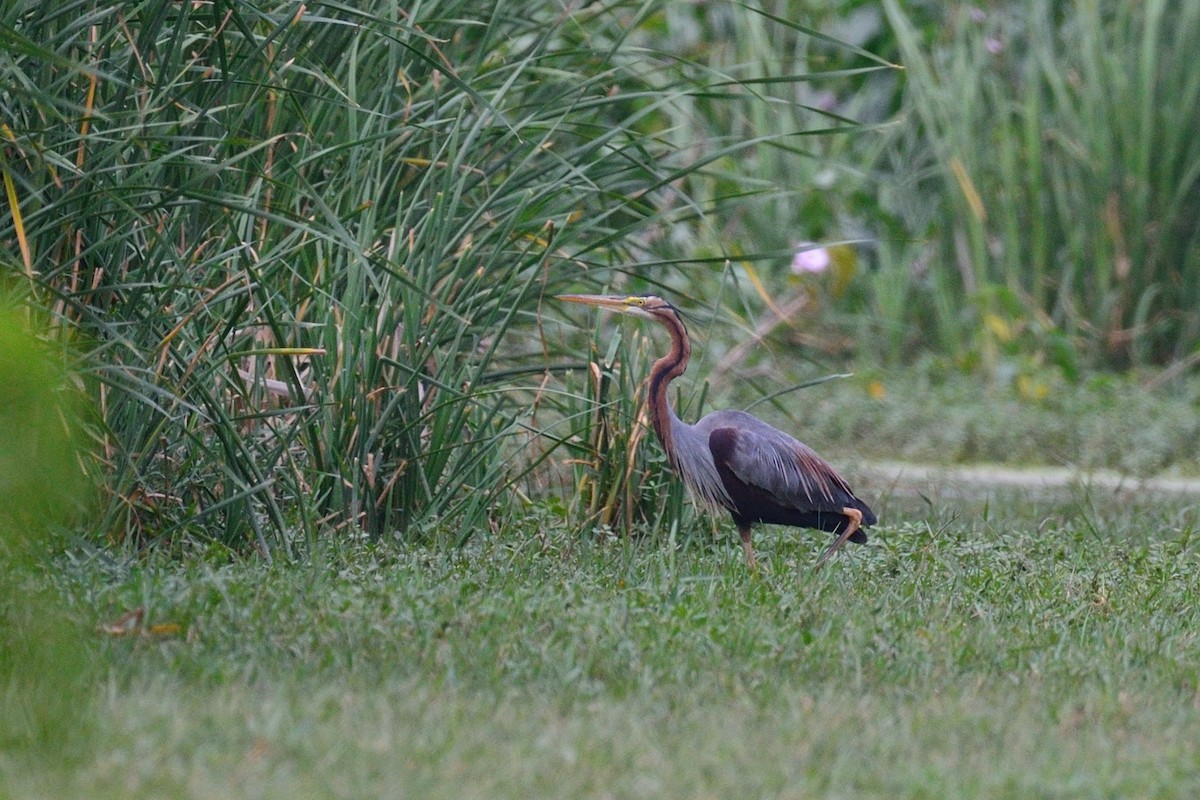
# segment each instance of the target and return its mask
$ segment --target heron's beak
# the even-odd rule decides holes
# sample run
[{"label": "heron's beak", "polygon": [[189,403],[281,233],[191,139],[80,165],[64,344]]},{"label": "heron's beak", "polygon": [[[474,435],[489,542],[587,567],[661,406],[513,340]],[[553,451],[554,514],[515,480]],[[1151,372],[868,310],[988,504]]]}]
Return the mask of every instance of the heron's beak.
[{"label": "heron's beak", "polygon": [[629,297],[598,295],[565,294],[567,295],[558,295],[555,299],[563,301],[591,305],[610,309],[616,311],[625,311],[633,307]]}]

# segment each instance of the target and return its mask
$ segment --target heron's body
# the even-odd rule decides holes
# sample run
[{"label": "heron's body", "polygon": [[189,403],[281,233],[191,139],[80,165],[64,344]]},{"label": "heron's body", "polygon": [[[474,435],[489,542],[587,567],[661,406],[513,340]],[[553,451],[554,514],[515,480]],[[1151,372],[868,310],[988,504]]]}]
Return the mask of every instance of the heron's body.
[{"label": "heron's body", "polygon": [[685,371],[690,355],[690,341],[676,310],[666,301],[654,296],[617,297],[566,295],[560,299],[605,307],[657,320],[672,334],[672,350],[653,365],[649,380],[649,408],[653,426],[672,464],[694,496],[714,511],[724,508],[730,512],[739,530],[748,561],[754,566],[755,558],[751,542],[751,525],[758,522],[818,529],[839,535],[818,563],[818,567],[848,539],[859,544],[868,540],[862,528],[877,522],[873,512],[827,462],[800,441],[745,412],[729,410],[711,413],[692,426],[678,418],[668,400],[667,385]]}]

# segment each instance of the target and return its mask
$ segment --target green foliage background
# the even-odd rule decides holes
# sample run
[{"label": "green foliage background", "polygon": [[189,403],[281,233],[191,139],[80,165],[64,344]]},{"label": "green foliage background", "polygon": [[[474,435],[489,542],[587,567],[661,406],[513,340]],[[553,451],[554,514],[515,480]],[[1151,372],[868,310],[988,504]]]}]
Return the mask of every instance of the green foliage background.
[{"label": "green foliage background", "polygon": [[883,5],[907,79],[902,108],[911,126],[894,159],[899,179],[913,189],[890,202],[909,232],[929,239],[928,245],[904,253],[928,272],[933,330],[945,350],[954,351],[967,333],[985,359],[990,348],[1050,362],[1074,379],[1082,368],[1161,364],[1193,355],[1200,343],[1200,145],[1193,133],[1200,124],[1200,77],[1185,65],[1200,29],[1200,7],[1193,3],[1029,2],[975,6],[956,4],[928,17],[890,0]]},{"label": "green foliage background", "polygon": [[[692,312],[692,329],[713,372],[728,353],[744,366],[720,390],[730,396],[760,385],[736,338],[778,344],[765,368],[803,381],[834,369],[959,371],[1037,402],[1099,367],[1194,365],[1200,339],[1197,116],[1200,82],[1181,55],[1200,32],[1194,4],[1034,3],[979,7],[860,2],[727,4],[649,2],[496,4],[484,12],[461,1],[342,3],[22,0],[0,10],[2,167],[7,213],[0,216],[0,258],[7,284],[50,313],[57,336],[80,353],[78,367],[96,407],[97,466],[107,490],[97,531],[118,541],[178,542],[193,537],[285,555],[327,530],[463,541],[550,497],[578,498],[550,509],[579,526],[652,523],[683,513],[659,457],[638,451],[637,378],[617,373],[647,360],[653,341],[603,326],[594,339],[573,330],[597,321],[548,311],[543,299],[562,289],[664,290]],[[832,246],[829,274],[796,278],[787,268],[794,252],[813,243]],[[704,410],[705,384],[693,380],[680,397],[689,414]]]}]

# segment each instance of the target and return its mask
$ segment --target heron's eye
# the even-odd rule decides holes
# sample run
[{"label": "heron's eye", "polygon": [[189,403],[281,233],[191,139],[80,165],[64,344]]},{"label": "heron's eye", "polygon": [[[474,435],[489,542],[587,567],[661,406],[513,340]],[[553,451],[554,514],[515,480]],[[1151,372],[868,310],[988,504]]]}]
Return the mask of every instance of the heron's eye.
[{"label": "heron's eye", "polygon": [[645,299],[641,297],[636,296],[632,296],[626,299],[627,303],[641,307],[645,305]]}]

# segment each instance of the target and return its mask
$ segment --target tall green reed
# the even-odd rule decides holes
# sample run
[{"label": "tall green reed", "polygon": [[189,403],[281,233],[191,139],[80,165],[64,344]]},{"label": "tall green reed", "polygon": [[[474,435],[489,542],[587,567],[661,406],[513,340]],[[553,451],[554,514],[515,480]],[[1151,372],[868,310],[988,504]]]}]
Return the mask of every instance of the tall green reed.
[{"label": "tall green reed", "polygon": [[[500,519],[524,472],[545,465],[548,455],[530,444],[528,415],[539,397],[533,375],[557,358],[577,358],[566,343],[541,341],[536,330],[539,297],[569,283],[605,283],[681,225],[702,225],[734,191],[692,198],[688,179],[759,144],[727,134],[681,152],[675,140],[678,108],[693,101],[752,103],[759,99],[733,79],[634,40],[632,34],[662,11],[655,3],[496,5],[484,12],[460,0],[405,5],[381,0],[355,9],[335,3],[186,3],[158,0],[121,4],[19,0],[0,11],[8,84],[1,97],[7,215],[0,219],[0,258],[31,299],[52,308],[62,332],[83,352],[81,369],[100,410],[95,432],[110,491],[100,527],[113,537],[172,542],[191,535],[281,553],[330,529],[415,537],[449,525],[460,542]],[[657,280],[673,265],[631,270]]]},{"label": "tall green reed", "polygon": [[1156,1],[1135,4],[1078,2],[1063,5],[1040,0],[983,11],[965,7],[949,12],[937,39],[923,35],[899,2],[886,0],[885,4],[907,71],[906,106],[922,134],[918,148],[908,151],[909,175],[919,174],[920,196],[937,208],[931,227],[913,231],[935,243],[924,259],[935,276],[926,285],[935,292],[933,326],[948,348],[963,340],[981,346],[1004,336],[1025,336],[1024,347],[1069,364],[1071,351],[1098,365],[1155,363],[1183,357],[1200,346],[1200,145],[1200,77],[1189,65],[1192,46],[1200,32],[1200,6]]}]

